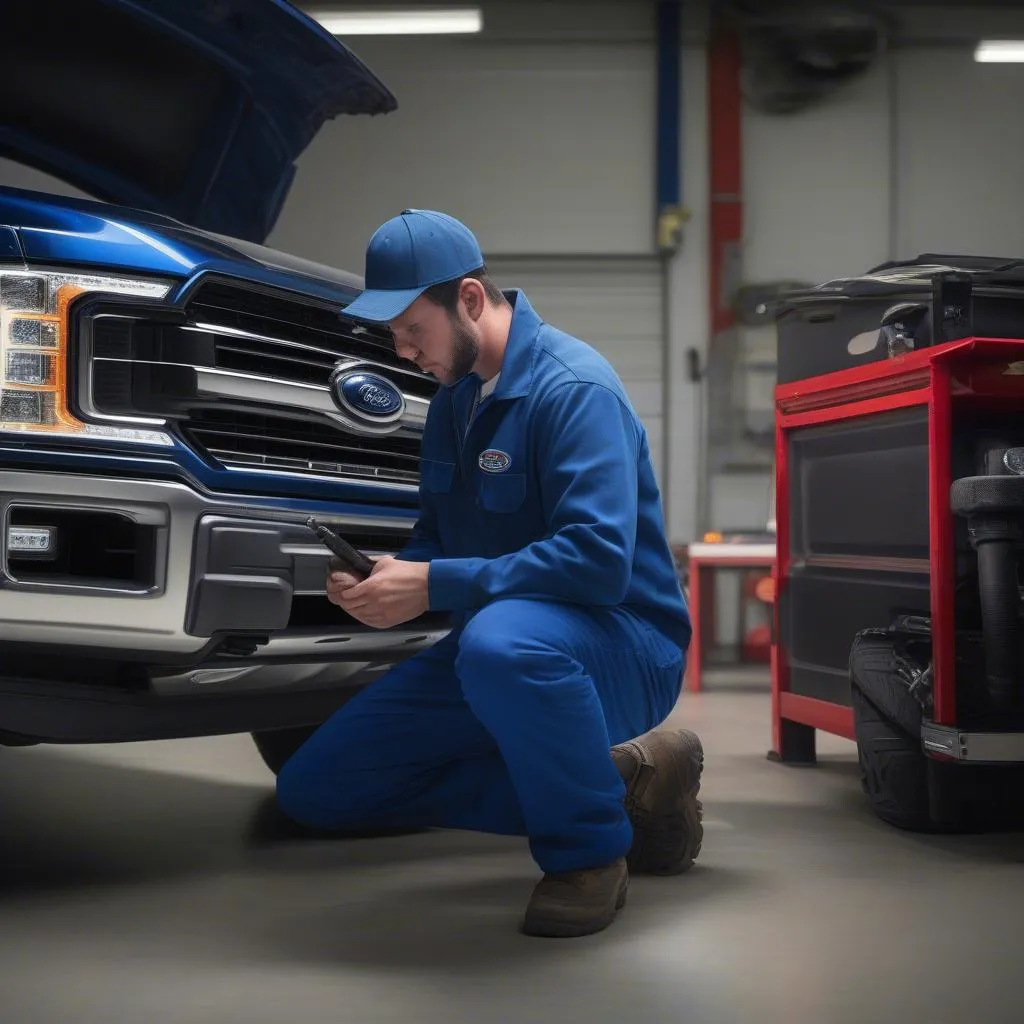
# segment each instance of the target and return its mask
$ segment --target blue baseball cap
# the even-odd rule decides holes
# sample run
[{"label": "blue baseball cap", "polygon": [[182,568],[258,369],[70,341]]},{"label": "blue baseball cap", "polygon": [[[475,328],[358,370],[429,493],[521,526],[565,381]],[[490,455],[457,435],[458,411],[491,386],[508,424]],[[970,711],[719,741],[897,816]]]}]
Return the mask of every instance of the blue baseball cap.
[{"label": "blue baseball cap", "polygon": [[405,210],[398,216],[388,221],[375,232],[367,247],[365,263],[365,290],[343,310],[345,316],[377,323],[388,322],[400,316],[428,287],[462,277],[484,265],[484,259],[476,238],[466,226],[449,215],[429,210]]}]

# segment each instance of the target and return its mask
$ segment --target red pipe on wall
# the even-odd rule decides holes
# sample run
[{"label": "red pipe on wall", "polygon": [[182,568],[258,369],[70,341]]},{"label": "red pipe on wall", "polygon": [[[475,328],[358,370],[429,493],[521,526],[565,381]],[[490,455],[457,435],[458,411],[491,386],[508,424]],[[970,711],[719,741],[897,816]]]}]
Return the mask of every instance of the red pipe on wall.
[{"label": "red pipe on wall", "polygon": [[731,305],[735,291],[741,283],[743,210],[742,199],[742,129],[741,50],[739,37],[727,27],[718,27],[712,31],[708,56],[708,112],[710,163],[709,183],[710,187],[710,321],[712,346],[716,335],[734,326],[735,320]]}]

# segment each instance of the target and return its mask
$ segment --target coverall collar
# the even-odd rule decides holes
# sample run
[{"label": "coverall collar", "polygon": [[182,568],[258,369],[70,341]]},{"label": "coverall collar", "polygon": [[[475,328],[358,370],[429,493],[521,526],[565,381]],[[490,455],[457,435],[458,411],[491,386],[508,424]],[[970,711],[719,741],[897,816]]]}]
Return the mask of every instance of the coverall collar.
[{"label": "coverall collar", "polygon": [[535,311],[522,290],[515,289],[503,292],[513,307],[513,314],[497,387],[492,397],[496,400],[524,397],[529,394],[532,382],[538,335],[543,321]]},{"label": "coverall collar", "polygon": [[[502,292],[514,308],[497,387],[490,398],[497,401],[528,396],[532,384],[537,337],[543,322],[520,289],[513,289]],[[471,373],[451,386],[453,390],[460,390],[469,381],[473,381],[473,388],[479,387],[480,379],[475,373]]]}]

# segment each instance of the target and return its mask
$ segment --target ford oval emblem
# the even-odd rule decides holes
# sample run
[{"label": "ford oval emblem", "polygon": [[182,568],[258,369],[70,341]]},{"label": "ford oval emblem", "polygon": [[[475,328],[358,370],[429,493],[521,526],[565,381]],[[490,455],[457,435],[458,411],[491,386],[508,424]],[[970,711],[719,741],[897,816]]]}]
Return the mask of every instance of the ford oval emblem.
[{"label": "ford oval emblem", "polygon": [[339,407],[361,418],[371,421],[383,421],[398,418],[404,410],[405,402],[402,393],[388,380],[376,374],[363,370],[354,370],[337,376],[332,382],[334,396]]}]

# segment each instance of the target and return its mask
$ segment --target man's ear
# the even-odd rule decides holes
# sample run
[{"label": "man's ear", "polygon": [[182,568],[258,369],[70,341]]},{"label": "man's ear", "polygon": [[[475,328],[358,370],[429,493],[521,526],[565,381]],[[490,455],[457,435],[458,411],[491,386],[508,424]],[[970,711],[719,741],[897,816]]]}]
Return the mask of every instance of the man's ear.
[{"label": "man's ear", "polygon": [[481,282],[473,278],[467,278],[462,281],[460,288],[460,297],[470,319],[475,322],[480,318],[484,310],[486,302],[486,293]]}]

